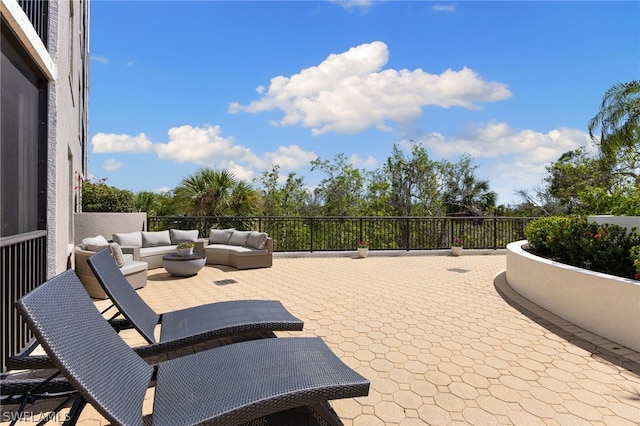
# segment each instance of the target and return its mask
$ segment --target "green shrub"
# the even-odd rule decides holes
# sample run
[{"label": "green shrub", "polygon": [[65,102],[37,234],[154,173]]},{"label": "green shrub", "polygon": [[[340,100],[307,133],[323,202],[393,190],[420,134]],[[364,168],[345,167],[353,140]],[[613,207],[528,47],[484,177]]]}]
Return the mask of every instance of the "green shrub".
[{"label": "green shrub", "polygon": [[594,222],[589,222],[583,217],[548,217],[535,220],[529,223],[525,228],[525,235],[529,243],[530,248],[540,255],[564,263],[583,268],[587,266],[593,270],[627,278],[633,278],[640,268],[640,249],[635,248],[640,245],[640,237],[634,228],[630,233],[624,228],[617,225],[609,224],[600,225]]},{"label": "green shrub", "polygon": [[133,192],[126,190],[122,190],[105,184],[106,179],[102,179],[97,183],[93,183],[89,181],[84,181],[82,185],[82,208],[83,212],[134,212],[134,201]]},{"label": "green shrub", "polygon": [[633,264],[635,268],[635,273],[634,277],[635,279],[640,280],[640,245],[636,245],[630,249],[630,255],[633,262]]}]

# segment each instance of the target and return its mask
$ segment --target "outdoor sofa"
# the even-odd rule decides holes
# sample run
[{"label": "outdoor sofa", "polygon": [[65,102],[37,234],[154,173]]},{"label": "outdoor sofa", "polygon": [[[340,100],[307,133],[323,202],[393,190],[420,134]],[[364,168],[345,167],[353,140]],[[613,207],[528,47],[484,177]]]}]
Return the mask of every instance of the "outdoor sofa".
[{"label": "outdoor sofa", "polygon": [[146,262],[149,269],[159,268],[163,267],[162,257],[167,254],[175,253],[180,242],[194,242],[194,252],[203,252],[204,242],[198,239],[198,230],[184,230],[170,229],[170,230],[146,232],[142,231],[127,233],[114,233],[112,236],[113,241],[119,244],[123,252],[129,254],[133,255],[134,260]]},{"label": "outdoor sofa", "polygon": [[109,243],[103,236],[99,236],[85,239],[81,245],[76,246],[74,250],[75,266],[75,270],[88,293],[91,297],[99,299],[106,299],[107,295],[87,262],[88,259],[99,251],[106,250],[110,251],[114,257],[121,273],[135,290],[146,286],[148,266],[145,262],[134,260],[133,254],[124,254],[117,244]]},{"label": "outdoor sofa", "polygon": [[209,238],[198,238],[198,230],[170,230],[150,232],[113,233],[113,241],[119,244],[123,252],[131,254],[135,260],[146,262],[149,269],[163,267],[162,256],[175,252],[178,242],[189,241],[195,243],[194,252],[206,253],[206,264],[231,266],[237,269],[247,269],[272,267],[273,241],[266,233],[254,231],[241,231],[233,229],[210,230]]},{"label": "outdoor sofa", "polygon": [[237,269],[247,269],[272,267],[273,241],[266,233],[253,231],[241,231],[233,229],[211,230],[208,238],[198,238],[198,230],[169,230],[148,232],[142,231],[127,233],[113,233],[111,242],[101,235],[84,239],[82,244],[75,247],[75,270],[90,295],[95,298],[106,299],[107,295],[87,263],[87,259],[100,250],[110,249],[116,259],[122,273],[135,290],[146,285],[148,269],[163,268],[162,256],[176,252],[178,243],[187,241],[194,243],[194,252],[206,254],[206,264],[231,266]]}]

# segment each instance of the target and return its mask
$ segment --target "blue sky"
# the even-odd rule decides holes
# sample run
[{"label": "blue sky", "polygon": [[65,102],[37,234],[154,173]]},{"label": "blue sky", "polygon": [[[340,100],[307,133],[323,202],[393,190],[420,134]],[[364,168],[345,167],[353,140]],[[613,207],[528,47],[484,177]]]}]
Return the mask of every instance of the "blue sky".
[{"label": "blue sky", "polygon": [[203,166],[230,170],[249,183],[278,163],[283,179],[292,170],[312,188],[323,178],[308,165],[315,158],[330,159],[343,152],[358,169],[381,168],[395,143],[408,149],[410,139],[423,144],[432,159],[456,161],[464,153],[474,156],[478,178],[488,180],[502,205],[514,202],[514,190],[539,187],[547,166],[566,151],[591,144],[586,129],[588,120],[596,114],[604,93],[612,84],[640,78],[640,2],[515,2],[303,1],[95,1],[91,1],[89,134],[91,142],[89,157],[89,177],[108,178],[108,183],[121,189],[159,191],[175,188],[181,180]]}]

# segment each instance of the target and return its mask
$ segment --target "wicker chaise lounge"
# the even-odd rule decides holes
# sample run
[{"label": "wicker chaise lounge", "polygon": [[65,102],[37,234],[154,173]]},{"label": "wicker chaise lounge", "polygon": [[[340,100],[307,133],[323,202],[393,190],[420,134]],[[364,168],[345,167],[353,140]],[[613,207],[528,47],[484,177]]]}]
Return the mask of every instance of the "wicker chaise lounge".
[{"label": "wicker chaise lounge", "polygon": [[[138,355],[147,358],[168,354],[182,348],[224,337],[232,337],[245,340],[258,337],[274,337],[274,331],[302,331],[304,322],[291,314],[279,301],[259,300],[244,300],[212,303],[159,314],[152,310],[131,286],[119,270],[108,250],[101,250],[87,260],[98,281],[126,321],[116,320],[111,322],[117,330],[134,327],[149,344],[134,348]],[[44,355],[12,356],[9,361],[9,369],[39,369],[52,367],[49,359]],[[154,335],[154,331],[158,323],[161,327],[159,342]]]},{"label": "wicker chaise lounge", "polygon": [[[303,321],[294,316],[278,301],[252,300],[244,300],[212,303],[159,314],[153,311],[149,306],[126,281],[109,253],[103,250],[92,256],[87,261],[104,290],[120,312],[147,341],[150,345],[140,355],[144,357],[170,352],[180,348],[226,336],[260,332],[271,333],[275,331],[302,331]],[[159,342],[154,338],[154,330],[159,323],[161,325]]]},{"label": "wicker chaise lounge", "polygon": [[197,424],[201,423],[236,424],[261,418],[268,415],[301,406],[322,407],[317,413],[326,415],[325,421],[340,424],[339,419],[328,406],[327,401],[368,395],[370,382],[344,364],[319,338],[284,338],[255,340],[232,344],[159,363],[154,366],[150,365],[129,347],[96,309],[75,273],[69,270],[51,279],[16,302],[16,306],[55,365],[80,393],[70,413],[71,423],[75,422],[85,402],[89,402],[111,423],[125,425],[143,425],[143,402],[148,387],[155,384],[152,425]]}]

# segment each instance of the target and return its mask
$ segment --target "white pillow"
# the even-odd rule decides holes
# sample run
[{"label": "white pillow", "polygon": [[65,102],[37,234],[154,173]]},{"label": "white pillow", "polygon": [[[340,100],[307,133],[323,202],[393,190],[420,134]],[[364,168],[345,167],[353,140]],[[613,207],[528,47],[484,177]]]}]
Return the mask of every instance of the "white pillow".
[{"label": "white pillow", "polygon": [[211,229],[209,239],[210,244],[229,244],[229,239],[234,230],[233,227],[229,229],[219,230],[215,229]]},{"label": "white pillow", "polygon": [[113,233],[113,241],[117,243],[122,246],[127,246],[142,247],[142,237],[141,232],[134,232],[132,233]]},{"label": "white pillow", "polygon": [[114,259],[118,267],[120,268],[125,265],[125,261],[123,253],[118,243],[110,243],[109,246],[110,249]]},{"label": "white pillow", "polygon": [[181,242],[196,242],[198,238],[199,232],[198,230],[185,230],[169,229],[170,235],[171,245],[175,245]]},{"label": "white pillow", "polygon": [[96,252],[104,249],[108,247],[109,243],[103,235],[99,235],[95,237],[87,238],[83,239],[82,243],[84,248],[87,250]]},{"label": "white pillow", "polygon": [[257,249],[264,249],[268,236],[266,233],[261,232],[257,232],[253,231],[255,232],[251,232],[247,239],[246,246],[251,247]]},{"label": "white pillow", "polygon": [[170,232],[167,230],[163,231],[149,232],[141,232],[142,242],[142,247],[148,247],[167,246],[171,245]]},{"label": "white pillow", "polygon": [[245,246],[247,242],[247,240],[252,231],[240,231],[234,230],[229,239],[228,245],[240,246]]}]

